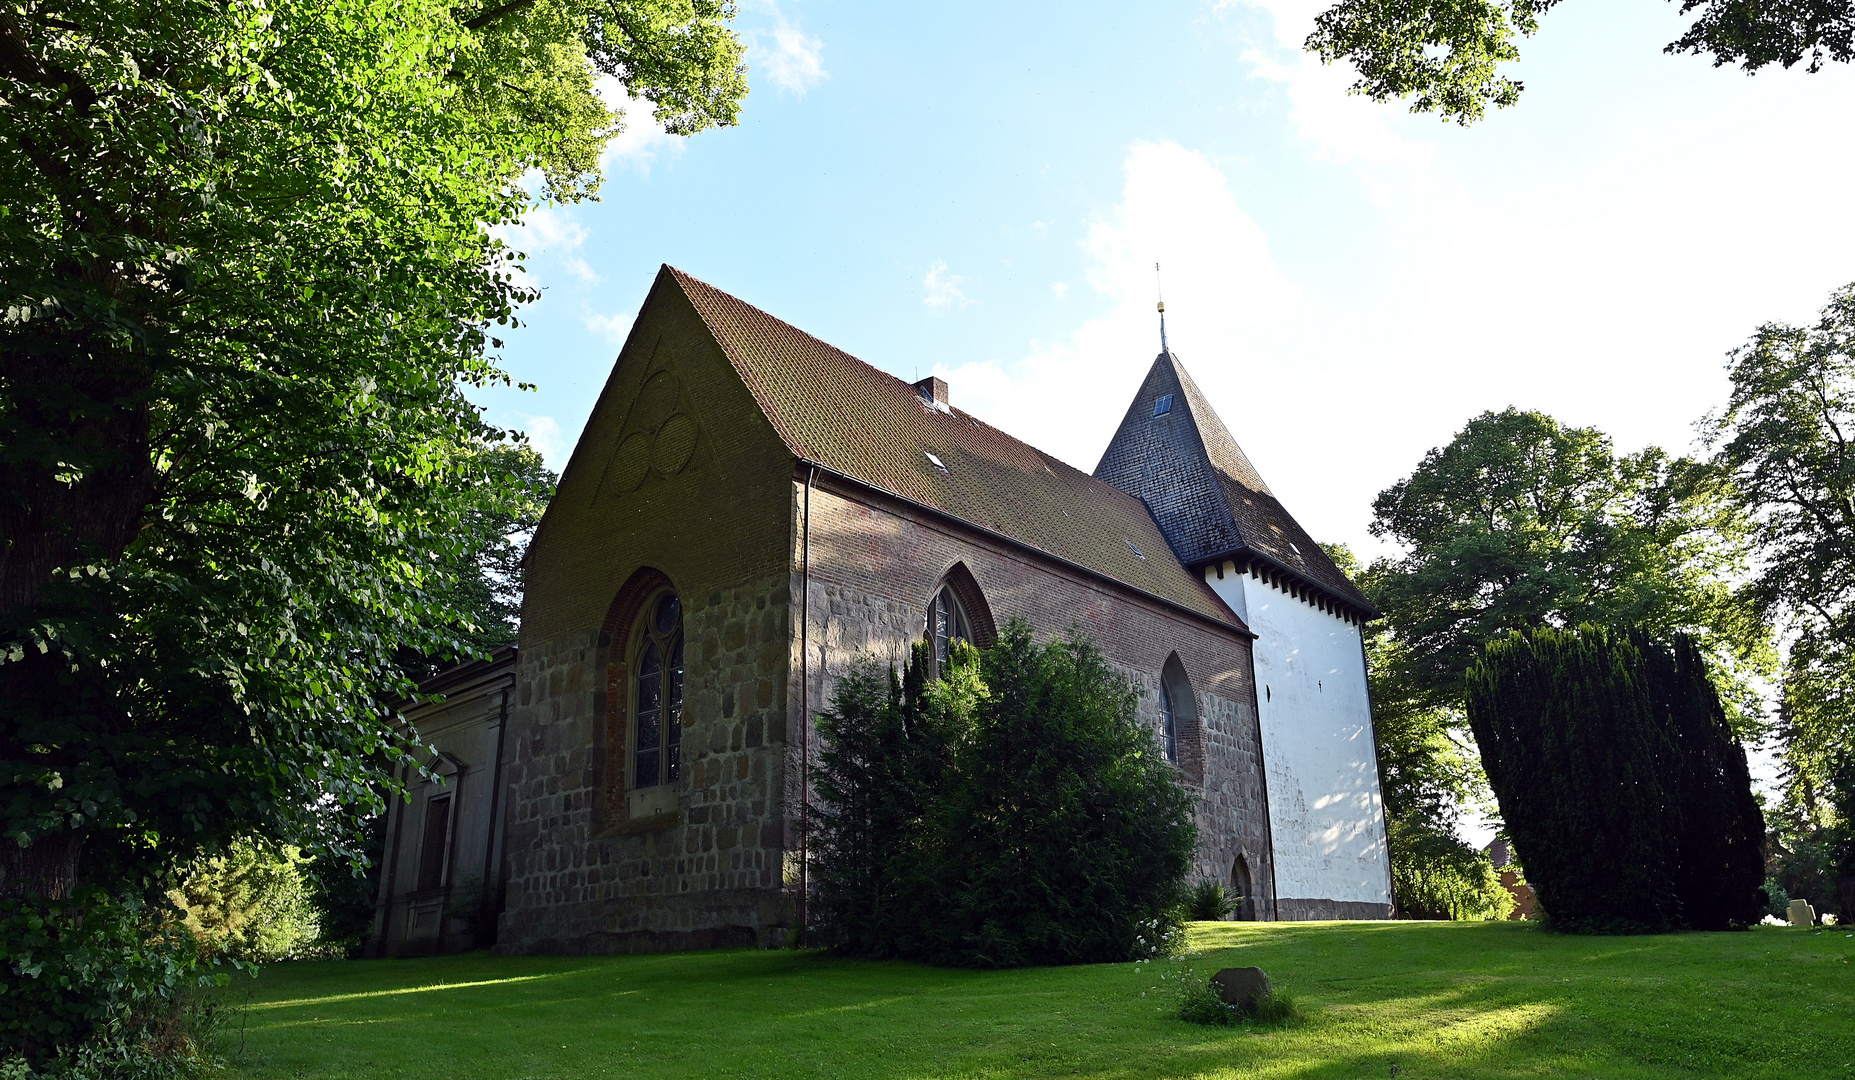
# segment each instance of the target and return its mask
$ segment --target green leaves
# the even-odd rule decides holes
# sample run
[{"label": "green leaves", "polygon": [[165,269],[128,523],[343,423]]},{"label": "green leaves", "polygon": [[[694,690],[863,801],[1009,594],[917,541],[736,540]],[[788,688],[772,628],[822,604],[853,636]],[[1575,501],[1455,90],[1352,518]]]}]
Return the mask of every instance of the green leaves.
[{"label": "green leaves", "polygon": [[1136,721],[1134,691],[1087,642],[1034,643],[1027,625],[1014,620],[983,656],[961,643],[947,676],[929,683],[932,657],[919,646],[900,679],[865,668],[840,682],[831,710],[818,719],[823,742],[816,779],[821,800],[812,817],[821,927],[841,950],[855,954],[981,967],[1121,961],[1149,957],[1165,947],[1196,841],[1191,797],[1157,751],[1153,732]]},{"label": "green leaves", "polygon": [[1566,428],[1542,414],[1511,409],[1474,418],[1447,446],[1431,451],[1412,474],[1377,497],[1372,531],[1403,546],[1404,556],[1376,564],[1367,575],[1368,593],[1385,614],[1400,649],[1398,661],[1409,690],[1430,706],[1460,703],[1460,678],[1485,643],[1510,630],[1585,623],[1646,625],[1658,632],[1693,633],[1715,660],[1742,729],[1756,725],[1756,703],[1746,685],[1750,677],[1770,670],[1771,638],[1751,599],[1733,588],[1749,559],[1750,526],[1724,477],[1699,462],[1672,458],[1652,447],[1633,455],[1615,455],[1607,437],[1593,429]]},{"label": "green leaves", "polygon": [[680,102],[687,131],[732,120],[743,87],[725,5],[537,0],[484,24],[438,0],[27,0],[0,13],[0,311],[0,616],[0,865],[14,891],[56,895],[30,856],[67,844],[82,851],[82,879],[124,895],[237,834],[322,843],[358,857],[352,838],[390,790],[390,768],[409,748],[395,712],[419,663],[459,657],[509,638],[521,537],[537,518],[553,479],[521,441],[484,425],[464,389],[503,381],[486,334],[533,298],[495,232],[531,205],[524,179],[539,169],[551,198],[581,198],[598,186],[598,152],[619,121],[593,91],[603,58],[622,55],[630,95]]},{"label": "green leaves", "polygon": [[1752,520],[1760,555],[1752,590],[1761,610],[1791,632],[1780,724],[1785,746],[1790,811],[1806,819],[1818,816],[1819,794],[1832,786],[1839,758],[1855,755],[1855,724],[1848,709],[1855,680],[1855,445],[1855,293],[1855,284],[1834,292],[1813,327],[1766,324],[1732,355],[1727,369],[1734,388],[1726,407],[1706,423],[1719,466],[1731,476],[1736,500]]},{"label": "green leaves", "polygon": [[[1537,33],[1539,18],[1559,0],[1340,0],[1316,18],[1316,27],[1304,46],[1324,62],[1351,61],[1359,74],[1350,91],[1381,102],[1394,98],[1409,99],[1412,113],[1432,112],[1465,126],[1483,118],[1488,108],[1515,105],[1524,84],[1499,73],[1500,65],[1519,60],[1517,38]],[[1808,71],[1816,72],[1827,59],[1844,63],[1855,57],[1855,3],[1850,0],[1804,0],[1779,4],[1742,0],[1680,0],[1682,15],[1700,11],[1693,25],[1664,51],[1711,55],[1716,66],[1738,64],[1750,73],[1775,62],[1787,68],[1808,59]]]},{"label": "green leaves", "polygon": [[1343,0],[1319,15],[1305,47],[1327,64],[1343,59],[1353,62],[1359,74],[1350,91],[1381,102],[1394,98],[1411,98],[1411,112],[1431,112],[1465,126],[1483,118],[1488,107],[1503,108],[1516,104],[1523,84],[1497,73],[1499,65],[1519,59],[1515,38],[1537,32],[1537,17],[1558,0]]}]

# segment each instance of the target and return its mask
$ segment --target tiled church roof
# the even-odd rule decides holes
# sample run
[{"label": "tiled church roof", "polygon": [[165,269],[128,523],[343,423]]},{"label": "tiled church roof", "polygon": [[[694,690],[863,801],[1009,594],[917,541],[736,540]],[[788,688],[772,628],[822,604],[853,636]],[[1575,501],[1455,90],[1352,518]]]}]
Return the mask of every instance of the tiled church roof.
[{"label": "tiled church roof", "polygon": [[701,316],[783,440],[796,456],[874,487],[934,508],[1223,623],[1242,625],[1201,578],[1179,563],[1145,505],[1137,498],[1041,452],[958,409],[934,408],[914,387],[738,299],[666,265],[657,283],[674,282]]},{"label": "tiled church roof", "polygon": [[[1095,476],[1145,500],[1179,559],[1190,566],[1258,556],[1362,615],[1377,614],[1368,601],[1275,497],[1175,356],[1168,351],[1160,353],[1095,471]],[[1171,403],[1163,412],[1158,407],[1163,400]]]}]

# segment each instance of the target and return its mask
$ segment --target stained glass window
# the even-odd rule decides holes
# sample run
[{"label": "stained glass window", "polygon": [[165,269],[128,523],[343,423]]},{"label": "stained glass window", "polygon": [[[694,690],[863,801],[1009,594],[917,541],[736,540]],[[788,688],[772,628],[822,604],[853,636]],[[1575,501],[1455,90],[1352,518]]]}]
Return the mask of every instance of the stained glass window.
[{"label": "stained glass window", "polygon": [[656,601],[644,626],[636,664],[635,723],[633,787],[642,789],[676,781],[680,774],[680,744],[684,678],[684,650],[680,599],[673,593],[664,593]]}]

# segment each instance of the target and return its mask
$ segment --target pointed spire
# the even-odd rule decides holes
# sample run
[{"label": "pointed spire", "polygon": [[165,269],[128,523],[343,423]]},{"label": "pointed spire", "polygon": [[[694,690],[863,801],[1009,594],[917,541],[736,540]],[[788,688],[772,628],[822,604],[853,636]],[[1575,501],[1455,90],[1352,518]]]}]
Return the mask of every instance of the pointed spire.
[{"label": "pointed spire", "polygon": [[1165,311],[1165,305],[1163,299],[1163,285],[1160,278],[1160,264],[1155,262],[1156,292],[1158,296],[1157,308],[1159,316],[1159,326],[1162,349],[1162,354],[1169,354],[1169,348],[1167,344],[1164,315]]},{"label": "pointed spire", "polygon": [[1093,475],[1143,500],[1180,561],[1196,568],[1233,559],[1240,563],[1259,558],[1286,571],[1359,613],[1371,613],[1370,604],[1280,503],[1177,358],[1167,352],[1156,358]]}]

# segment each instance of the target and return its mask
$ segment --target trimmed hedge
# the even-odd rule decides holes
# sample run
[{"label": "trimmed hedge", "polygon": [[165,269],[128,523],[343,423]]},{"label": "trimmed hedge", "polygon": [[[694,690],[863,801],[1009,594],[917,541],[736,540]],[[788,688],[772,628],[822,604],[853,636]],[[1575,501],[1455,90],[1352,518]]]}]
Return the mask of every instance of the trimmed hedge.
[{"label": "trimmed hedge", "polygon": [[1745,755],[1730,728],[1697,648],[1684,636],[1665,647],[1641,631],[1586,627],[1575,630],[1535,629],[1492,642],[1468,675],[1468,716],[1501,811],[1550,925],[1569,932],[1653,932],[1742,928],[1762,917],[1764,819],[1751,793]]}]

